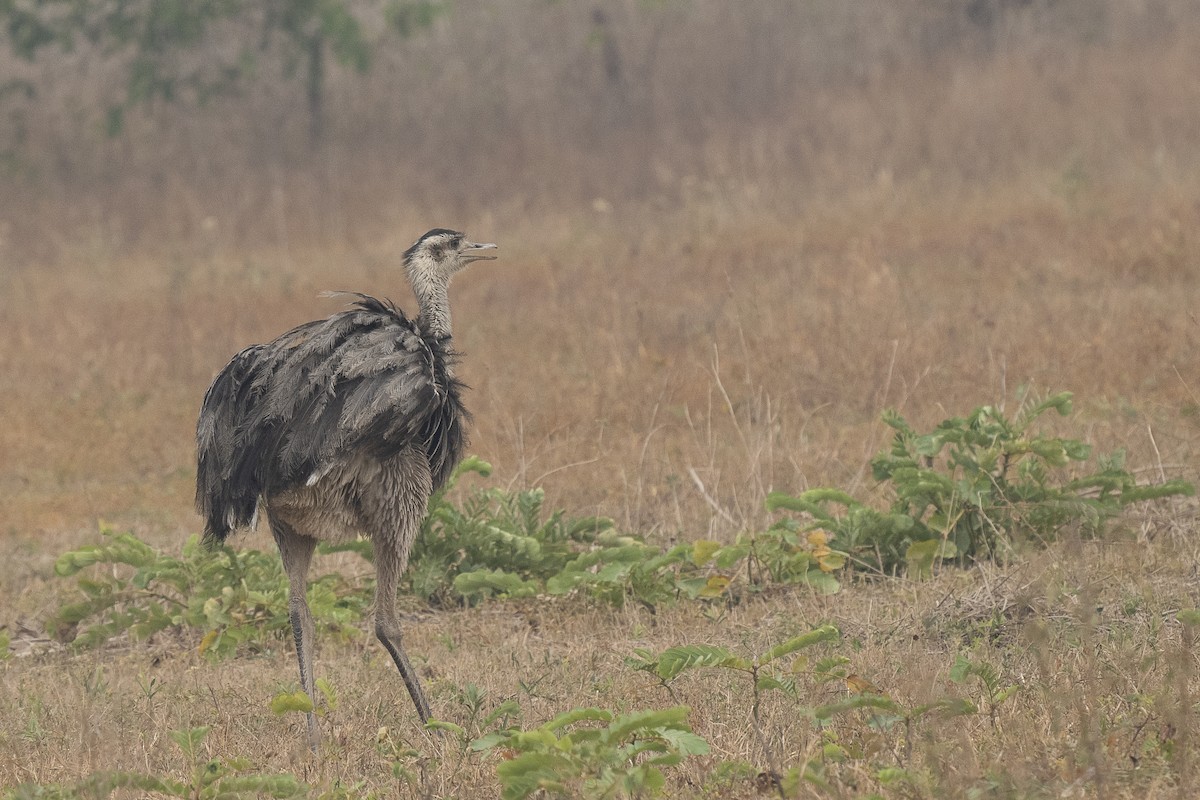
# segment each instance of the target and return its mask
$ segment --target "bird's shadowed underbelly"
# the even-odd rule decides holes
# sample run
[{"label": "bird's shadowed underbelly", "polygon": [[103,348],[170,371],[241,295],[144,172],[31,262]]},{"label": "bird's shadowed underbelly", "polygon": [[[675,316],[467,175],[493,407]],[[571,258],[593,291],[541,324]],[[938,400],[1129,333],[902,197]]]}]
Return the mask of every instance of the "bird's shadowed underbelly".
[{"label": "bird's shadowed underbelly", "polygon": [[[396,520],[422,519],[433,485],[427,456],[421,449],[409,448],[383,461],[361,454],[344,464],[335,465],[310,485],[304,485],[265,497],[265,511],[273,518],[284,522],[297,532],[322,541],[338,543],[352,540],[361,535],[373,540],[403,535],[396,529]],[[405,550],[412,545],[410,541],[402,543]]]}]

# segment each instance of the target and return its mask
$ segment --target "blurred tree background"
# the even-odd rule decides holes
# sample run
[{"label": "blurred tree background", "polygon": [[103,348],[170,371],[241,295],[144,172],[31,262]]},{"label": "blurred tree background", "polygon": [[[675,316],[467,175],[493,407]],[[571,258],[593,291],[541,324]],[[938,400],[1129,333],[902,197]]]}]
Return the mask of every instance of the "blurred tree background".
[{"label": "blurred tree background", "polygon": [[711,0],[441,0],[197,0],[0,0],[0,172],[8,189],[0,203],[1,258],[53,258],[53,241],[77,233],[120,248],[199,239],[229,247],[277,243],[283,219],[292,241],[339,242],[372,235],[406,218],[536,217],[545,213],[670,211],[702,203],[731,213],[792,215],[811,201],[896,185],[946,193],[1052,178],[1063,195],[1106,181],[1191,180],[1196,170],[1194,138],[1200,125],[1199,7],[1170,0]]},{"label": "blurred tree background", "polygon": [[[90,47],[120,62],[125,78],[125,96],[107,107],[105,130],[111,135],[120,134],[127,109],[159,100],[206,106],[217,96],[236,94],[246,81],[280,79],[301,81],[308,111],[310,140],[315,144],[321,139],[327,63],[330,58],[362,74],[368,70],[375,49],[383,46],[386,32],[404,36],[430,24],[441,8],[437,3],[390,0],[385,4],[348,3],[337,0],[269,0],[260,3],[235,0],[154,0],[150,2],[91,2],[87,0],[37,0],[29,5],[10,0],[0,7],[13,53],[28,62],[74,53],[79,47]],[[6,88],[32,97],[38,89],[29,81],[12,80]],[[385,21],[385,29],[368,38],[364,30],[374,18]],[[41,52],[52,47],[59,52],[51,55]]]}]

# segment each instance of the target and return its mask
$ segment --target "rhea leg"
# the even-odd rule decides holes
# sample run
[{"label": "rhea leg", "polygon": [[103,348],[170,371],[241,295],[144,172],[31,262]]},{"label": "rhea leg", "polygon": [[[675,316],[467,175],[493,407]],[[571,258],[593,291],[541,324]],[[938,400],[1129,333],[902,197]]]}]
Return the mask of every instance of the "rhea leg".
[{"label": "rhea leg", "polygon": [[422,724],[431,718],[431,711],[422,689],[416,672],[409,661],[402,645],[402,633],[396,609],[396,594],[399,578],[407,563],[409,536],[407,543],[402,533],[398,541],[385,537],[376,538],[374,545],[374,554],[377,573],[375,633],[378,639],[389,653],[396,665],[412,699]]},{"label": "rhea leg", "polygon": [[[289,583],[289,619],[294,637],[302,687],[316,707],[315,683],[312,664],[315,636],[313,619],[306,600],[307,575],[316,544],[316,539],[298,534],[287,524],[279,520],[271,519],[271,529],[279,550]],[[314,712],[307,713],[307,737],[310,748],[315,751],[319,743],[320,736]]]}]

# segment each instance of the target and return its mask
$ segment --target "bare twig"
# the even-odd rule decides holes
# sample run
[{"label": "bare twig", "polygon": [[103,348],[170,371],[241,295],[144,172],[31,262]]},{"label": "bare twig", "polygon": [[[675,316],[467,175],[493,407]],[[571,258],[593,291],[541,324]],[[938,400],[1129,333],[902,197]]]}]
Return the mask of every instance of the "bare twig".
[{"label": "bare twig", "polygon": [[600,458],[597,457],[589,459],[583,460],[561,465],[545,472],[540,475],[532,482],[531,486],[540,486],[547,477],[561,471],[598,462]]},{"label": "bare twig", "polygon": [[1162,457],[1154,437],[1151,425],[1147,424],[1147,431],[1149,439],[1155,454],[1157,467],[1159,475],[1160,482],[1166,483],[1167,479],[1164,470]]},{"label": "bare twig", "polygon": [[702,481],[694,468],[689,466],[688,472],[704,500],[723,518],[735,526],[737,522],[730,513],[723,508],[707,491]]}]

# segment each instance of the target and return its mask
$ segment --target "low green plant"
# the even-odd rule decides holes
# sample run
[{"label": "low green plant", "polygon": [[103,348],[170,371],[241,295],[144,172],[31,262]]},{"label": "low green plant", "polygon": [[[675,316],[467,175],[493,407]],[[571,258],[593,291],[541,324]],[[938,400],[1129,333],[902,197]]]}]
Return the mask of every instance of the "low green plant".
[{"label": "low green plant", "polygon": [[883,421],[895,431],[891,448],[871,460],[874,477],[885,484],[894,498],[889,510],[880,512],[835,489],[817,489],[796,496],[774,493],[767,500],[770,509],[785,509],[805,514],[797,530],[829,532],[831,544],[848,555],[851,566],[892,575],[904,568],[913,576],[927,575],[938,560],[953,559],[963,562],[1005,555],[1018,540],[1050,541],[1066,526],[1075,526],[1088,535],[1098,535],[1125,507],[1138,502],[1194,493],[1194,486],[1178,479],[1155,485],[1140,485],[1126,468],[1124,450],[1098,457],[1091,472],[1082,466],[1092,457],[1092,447],[1082,441],[1040,433],[1035,424],[1049,411],[1070,415],[1072,395],[1065,391],[1035,403],[1026,392],[1017,413],[1011,419],[995,406],[981,406],[967,416],[947,419],[927,433],[918,433],[897,411],[884,412]]},{"label": "low green plant", "polygon": [[132,771],[108,771],[98,772],[74,784],[60,785],[22,784],[4,793],[3,800],[101,800],[120,790],[193,800],[215,800],[219,798],[253,797],[292,798],[308,796],[308,787],[289,773],[258,773],[246,758],[203,760],[199,750],[209,730],[206,726],[175,731],[169,735],[189,764],[189,779],[183,780]]},{"label": "low green plant", "polygon": [[[967,716],[979,713],[978,707],[967,698],[949,694],[915,706],[897,700],[846,669],[851,660],[837,651],[812,660],[801,650],[842,641],[837,627],[825,625],[786,640],[756,655],[740,655],[725,647],[697,644],[670,647],[658,654],[641,648],[625,661],[629,667],[651,675],[677,699],[672,683],[683,674],[702,669],[722,671],[743,676],[755,731],[769,768],[755,775],[757,791],[777,793],[781,798],[802,795],[814,789],[828,789],[825,764],[860,760],[882,786],[914,783],[919,777],[910,771],[913,745],[919,725],[927,719]],[[820,760],[794,766],[778,763],[760,709],[764,695],[775,691],[796,702],[796,713],[812,721],[824,740]],[[844,744],[832,724],[839,719],[895,736],[896,762],[892,764],[865,761],[862,752]],[[971,662],[960,656],[951,671],[951,678],[959,684],[978,677],[992,719],[997,707],[1017,691],[1016,687],[1002,684],[996,671],[986,664]],[[837,701],[813,706],[805,704],[806,688],[835,682],[845,684],[846,695]],[[738,772],[744,776],[754,770],[743,765]]]},{"label": "low green plant", "polygon": [[[61,577],[76,577],[78,599],[60,606],[50,624],[57,637],[80,647],[95,646],[123,633],[140,640],[162,631],[199,633],[198,649],[209,658],[226,657],[242,645],[281,640],[291,635],[287,603],[287,584],[278,555],[255,550],[235,550],[225,545],[211,552],[202,546],[198,536],[190,537],[178,558],[159,552],[132,534],[101,526],[103,541],[61,554],[55,564],[55,573]],[[370,598],[366,587],[351,585],[339,575],[329,574],[310,582],[308,601],[319,631],[353,637]]]},{"label": "low green plant", "polygon": [[[686,672],[701,668],[714,668],[742,675],[748,685],[751,702],[751,715],[756,735],[770,769],[762,774],[766,779],[766,786],[782,791],[781,774],[769,737],[765,733],[761,710],[762,696],[768,692],[780,692],[794,699],[798,697],[797,675],[806,672],[822,682],[845,674],[840,670],[845,658],[838,656],[822,659],[810,667],[808,658],[804,655],[788,658],[810,647],[839,640],[840,632],[834,625],[824,625],[789,639],[753,656],[741,656],[724,647],[704,644],[671,647],[658,654],[639,648],[626,661],[627,666],[653,676],[675,698],[672,682]],[[802,769],[792,777],[814,783],[820,783],[820,778],[813,770]]]},{"label": "low green plant", "polygon": [[[732,544],[721,546],[703,540],[696,545],[711,548],[711,565],[731,575],[744,571],[746,587],[758,588],[771,584],[806,584],[824,594],[836,593],[841,586],[834,574],[846,565],[846,555],[829,547],[829,538],[820,530],[804,531],[796,521],[790,518],[781,518],[765,531],[739,534]],[[767,507],[771,512],[779,508],[768,499]],[[696,558],[699,567],[710,562],[706,559]]]},{"label": "low green plant", "polygon": [[[672,682],[684,673],[697,668],[717,668],[745,675],[752,700],[752,717],[758,722],[762,692],[777,690],[796,697],[796,675],[798,667],[808,665],[807,658],[793,659],[787,668],[780,669],[783,659],[811,646],[838,640],[841,634],[834,625],[825,625],[791,638],[759,654],[747,657],[737,654],[725,647],[703,644],[671,647],[658,654],[642,648],[634,649],[634,656],[626,658],[626,665],[635,670],[653,675],[670,692]],[[813,670],[824,680],[830,675],[835,662],[820,661]]]},{"label": "low green plant", "polygon": [[319,716],[323,716],[337,709],[337,697],[333,686],[324,678],[316,678],[315,687],[319,693],[323,704],[315,708],[312,700],[304,690],[294,688],[276,693],[272,698],[269,705],[271,711],[279,716],[291,713],[306,714],[313,711]]},{"label": "low green plant", "polygon": [[381,727],[376,734],[376,750],[383,759],[391,763],[391,774],[401,784],[407,786],[411,794],[418,797],[431,797],[437,794],[429,782],[431,773],[460,774],[467,759],[479,757],[471,744],[477,739],[495,731],[509,729],[522,718],[522,711],[515,699],[509,698],[492,704],[485,691],[472,682],[456,691],[456,701],[462,712],[461,723],[434,719],[426,723],[426,730],[439,734],[439,740],[445,746],[434,748],[432,752],[420,749],[405,735],[386,727]]},{"label": "low green plant", "polygon": [[975,682],[983,699],[992,727],[996,727],[999,707],[1021,690],[1020,684],[1004,682],[998,669],[993,665],[984,661],[970,659],[959,653],[950,671],[949,677],[956,684],[965,685]]},{"label": "low green plant", "polygon": [[[804,712],[820,725],[827,725],[833,718],[858,713],[862,715],[868,727],[886,733],[898,728],[904,737],[899,742],[900,751],[898,755],[900,766],[886,769],[904,769],[910,764],[916,725],[928,717],[948,718],[975,714],[979,711],[971,701],[955,696],[944,696],[924,704],[908,705],[898,701],[872,687],[854,689],[855,681],[846,682],[851,693],[843,700],[805,709]],[[833,743],[832,748],[827,745],[826,754],[835,749],[840,759],[846,756],[846,750]],[[900,773],[893,773],[892,778],[900,778]]]},{"label": "low green plant", "polygon": [[599,798],[656,796],[666,784],[662,769],[678,764],[687,757],[709,753],[708,744],[691,730],[687,720],[690,709],[684,705],[662,710],[647,710],[617,716],[606,710],[595,708],[574,708],[531,730],[514,729],[491,733],[474,741],[470,746],[477,751],[500,749],[512,755],[497,766],[502,800],[519,800],[541,792],[544,796]]}]

